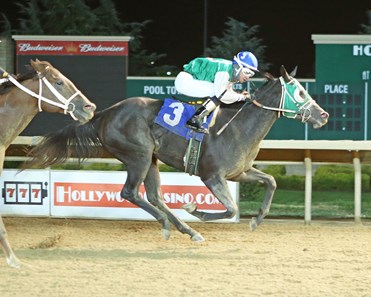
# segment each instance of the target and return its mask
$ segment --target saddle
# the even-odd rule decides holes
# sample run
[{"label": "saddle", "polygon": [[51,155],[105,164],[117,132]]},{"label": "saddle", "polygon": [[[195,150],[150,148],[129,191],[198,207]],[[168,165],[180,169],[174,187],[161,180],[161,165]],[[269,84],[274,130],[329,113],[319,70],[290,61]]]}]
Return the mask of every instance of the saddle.
[{"label": "saddle", "polygon": [[[166,98],[160,111],[155,119],[155,123],[161,126],[171,132],[186,139],[188,142],[188,147],[185,153],[184,160],[185,172],[194,175],[198,173],[198,164],[201,146],[205,134],[196,131],[186,126],[186,122],[192,117],[195,111],[195,104],[189,104],[170,98]],[[206,128],[212,127],[215,123],[215,119],[219,106],[208,117],[204,119],[202,126]]]}]

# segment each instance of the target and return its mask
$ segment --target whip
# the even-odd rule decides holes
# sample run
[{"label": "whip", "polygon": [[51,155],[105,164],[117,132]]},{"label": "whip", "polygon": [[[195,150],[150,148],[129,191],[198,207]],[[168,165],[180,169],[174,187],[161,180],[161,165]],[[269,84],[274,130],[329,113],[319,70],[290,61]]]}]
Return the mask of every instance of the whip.
[{"label": "whip", "polygon": [[249,101],[246,101],[242,106],[230,120],[220,129],[218,131],[216,134],[219,136],[228,126],[234,119],[242,110],[247,104],[251,104],[253,102]]}]

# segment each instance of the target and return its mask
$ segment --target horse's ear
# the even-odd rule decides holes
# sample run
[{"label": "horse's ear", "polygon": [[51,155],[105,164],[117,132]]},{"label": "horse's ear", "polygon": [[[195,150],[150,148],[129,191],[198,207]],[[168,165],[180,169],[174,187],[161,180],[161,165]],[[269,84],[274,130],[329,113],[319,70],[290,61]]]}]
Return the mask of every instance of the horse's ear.
[{"label": "horse's ear", "polygon": [[37,58],[34,60],[31,59],[30,61],[31,65],[34,65],[36,63],[40,63],[40,62]]},{"label": "horse's ear", "polygon": [[34,70],[38,72],[43,73],[43,72],[48,66],[48,64],[42,62],[37,59],[35,61],[33,60],[30,61],[31,65]]},{"label": "horse's ear", "polygon": [[285,82],[289,82],[291,79],[284,66],[282,65],[281,64],[280,72],[282,77],[284,78]]},{"label": "horse's ear", "polygon": [[296,75],[297,70],[297,66],[295,66],[295,67],[290,74],[291,77],[295,77]]},{"label": "horse's ear", "polygon": [[271,73],[267,72],[265,72],[261,71],[261,75],[269,80],[274,80],[275,78]]},{"label": "horse's ear", "polygon": [[31,59],[30,62],[31,65],[34,70],[37,70],[37,63],[38,65],[40,61],[38,59],[34,60]]}]

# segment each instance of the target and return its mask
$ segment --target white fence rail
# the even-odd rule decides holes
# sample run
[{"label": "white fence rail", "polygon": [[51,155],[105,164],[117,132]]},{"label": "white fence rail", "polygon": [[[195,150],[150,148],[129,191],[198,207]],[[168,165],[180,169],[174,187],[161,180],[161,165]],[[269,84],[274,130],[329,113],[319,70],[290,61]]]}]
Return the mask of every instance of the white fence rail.
[{"label": "white fence rail", "polygon": [[[371,164],[371,141],[353,141],[349,140],[339,141],[315,140],[311,141],[291,140],[264,140],[261,144],[261,150],[255,162],[257,164],[303,164],[305,171],[305,208],[304,217],[305,223],[311,223],[312,187],[312,172],[313,164],[337,164],[342,163],[353,164],[354,172],[354,218],[357,223],[361,220],[361,204],[362,200],[361,181],[361,164]],[[11,144],[14,146],[34,146],[40,141],[41,137],[19,137]],[[90,162],[113,163],[119,163],[116,159],[108,157],[102,158],[89,159]],[[14,156],[10,149],[10,153],[6,155],[6,160],[24,160],[26,156]]]}]

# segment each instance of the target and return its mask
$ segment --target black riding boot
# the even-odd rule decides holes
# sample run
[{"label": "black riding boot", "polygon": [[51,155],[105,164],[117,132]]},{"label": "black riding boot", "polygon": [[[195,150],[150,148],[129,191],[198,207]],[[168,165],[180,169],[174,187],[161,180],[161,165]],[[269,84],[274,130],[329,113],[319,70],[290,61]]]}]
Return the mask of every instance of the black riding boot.
[{"label": "black riding boot", "polygon": [[204,117],[208,115],[209,115],[210,112],[208,111],[204,105],[202,105],[197,109],[195,113],[186,123],[187,126],[192,129],[198,132],[204,133],[205,134],[209,134],[209,132],[207,128],[202,127],[202,122]]}]

